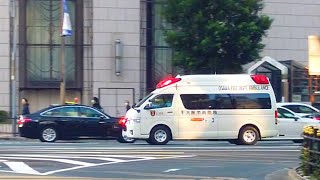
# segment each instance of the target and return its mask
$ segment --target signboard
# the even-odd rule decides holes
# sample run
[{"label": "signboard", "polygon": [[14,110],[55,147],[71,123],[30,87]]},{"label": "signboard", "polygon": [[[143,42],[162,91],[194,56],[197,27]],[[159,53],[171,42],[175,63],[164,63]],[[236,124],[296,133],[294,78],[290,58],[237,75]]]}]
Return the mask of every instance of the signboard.
[{"label": "signboard", "polygon": [[309,64],[308,69],[309,67],[309,75],[320,75],[320,40],[319,36],[308,36],[308,54]]}]

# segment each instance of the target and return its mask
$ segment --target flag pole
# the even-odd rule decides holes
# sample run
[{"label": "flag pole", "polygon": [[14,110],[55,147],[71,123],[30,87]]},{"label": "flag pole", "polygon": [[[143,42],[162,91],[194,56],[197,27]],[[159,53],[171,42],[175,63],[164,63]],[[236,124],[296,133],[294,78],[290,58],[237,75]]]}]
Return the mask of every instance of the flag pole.
[{"label": "flag pole", "polygon": [[62,30],[63,32],[64,16],[64,0],[61,0],[61,33],[61,48],[60,52],[61,57],[60,62],[60,104],[65,104],[65,93],[66,89],[65,84],[65,40]]}]

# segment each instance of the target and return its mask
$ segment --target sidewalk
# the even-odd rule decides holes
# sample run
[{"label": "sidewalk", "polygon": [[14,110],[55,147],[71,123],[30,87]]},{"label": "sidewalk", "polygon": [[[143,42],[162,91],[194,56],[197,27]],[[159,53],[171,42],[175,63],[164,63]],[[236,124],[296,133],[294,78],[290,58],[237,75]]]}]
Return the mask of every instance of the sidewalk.
[{"label": "sidewalk", "polygon": [[299,175],[299,173],[298,175],[295,169],[291,169],[285,168],[286,169],[281,169],[270,174],[268,174],[265,178],[265,180],[306,180]]},{"label": "sidewalk", "polygon": [[295,180],[304,180],[306,179],[302,177],[298,174],[297,173],[295,169],[291,169],[289,170],[288,171],[288,175],[290,179]]},{"label": "sidewalk", "polygon": [[21,140],[26,141],[24,140],[29,140],[29,139],[21,137],[17,134],[18,135],[14,136],[11,134],[7,134],[3,133],[5,134],[0,133],[0,140]]}]

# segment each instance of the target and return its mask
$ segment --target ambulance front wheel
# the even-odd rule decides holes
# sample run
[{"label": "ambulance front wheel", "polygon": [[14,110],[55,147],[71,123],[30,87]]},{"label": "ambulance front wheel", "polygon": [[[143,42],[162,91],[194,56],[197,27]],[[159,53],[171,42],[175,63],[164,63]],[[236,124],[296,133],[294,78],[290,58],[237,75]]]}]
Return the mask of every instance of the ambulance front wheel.
[{"label": "ambulance front wheel", "polygon": [[149,139],[146,141],[150,144],[155,145],[164,145],[168,143],[171,139],[171,132],[169,128],[165,126],[155,126],[151,131]]}]

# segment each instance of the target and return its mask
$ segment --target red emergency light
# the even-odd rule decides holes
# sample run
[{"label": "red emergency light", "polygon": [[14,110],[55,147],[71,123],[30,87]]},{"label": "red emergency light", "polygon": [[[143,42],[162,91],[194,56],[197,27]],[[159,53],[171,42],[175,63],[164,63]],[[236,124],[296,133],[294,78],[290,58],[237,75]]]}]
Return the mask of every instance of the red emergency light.
[{"label": "red emergency light", "polygon": [[268,80],[267,76],[263,75],[251,75],[252,80],[257,84],[269,84],[269,80]]},{"label": "red emergency light", "polygon": [[178,82],[181,81],[181,78],[175,78],[169,77],[171,78],[167,78],[159,82],[156,87],[157,89],[165,87]]}]

